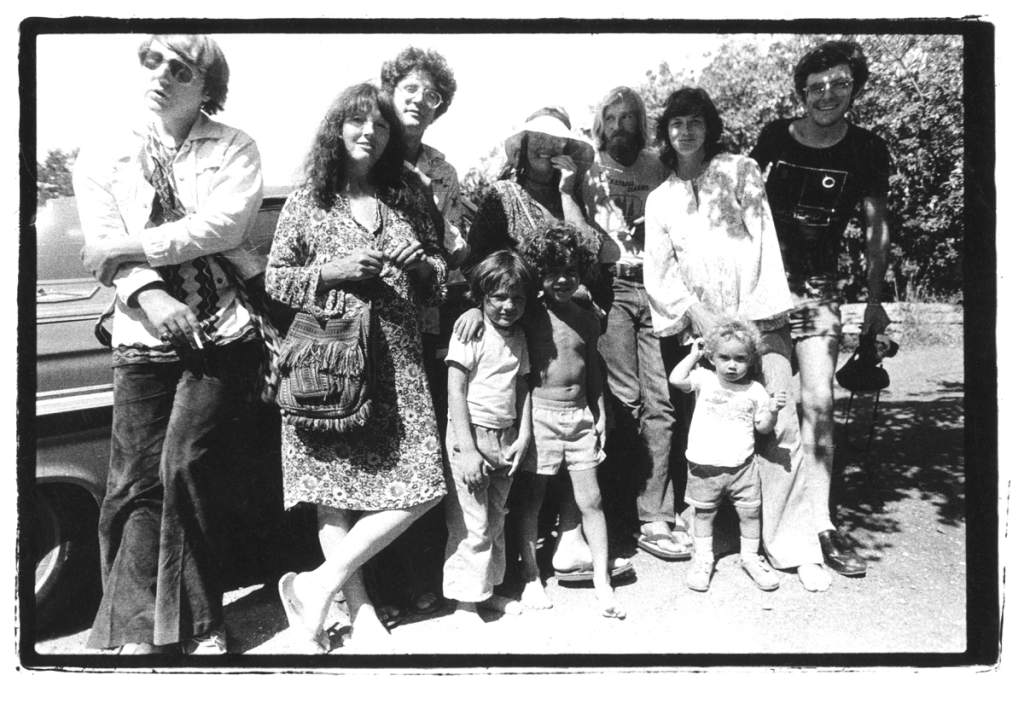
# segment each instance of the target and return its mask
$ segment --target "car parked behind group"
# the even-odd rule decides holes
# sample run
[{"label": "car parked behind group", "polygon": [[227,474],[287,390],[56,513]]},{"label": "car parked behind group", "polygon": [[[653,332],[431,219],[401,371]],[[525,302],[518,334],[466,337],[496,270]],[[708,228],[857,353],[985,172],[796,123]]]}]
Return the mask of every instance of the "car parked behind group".
[{"label": "car parked behind group", "polygon": [[[109,468],[113,386],[110,350],[100,344],[93,332],[96,320],[111,302],[115,290],[102,286],[86,273],[79,256],[84,243],[75,198],[56,198],[41,205],[37,218],[36,348],[36,463],[32,494],[22,505],[20,540],[30,567],[34,566],[37,626],[49,625],[76,599],[100,592],[97,522]],[[257,563],[267,555],[268,530],[278,524],[283,511],[280,498],[279,426],[276,409],[262,407],[254,427],[239,427],[234,452],[243,453],[242,474],[226,485],[224,525],[230,534],[227,559],[233,579],[261,568]],[[256,221],[254,238],[264,254],[269,248],[284,199],[280,189],[265,198]]]}]

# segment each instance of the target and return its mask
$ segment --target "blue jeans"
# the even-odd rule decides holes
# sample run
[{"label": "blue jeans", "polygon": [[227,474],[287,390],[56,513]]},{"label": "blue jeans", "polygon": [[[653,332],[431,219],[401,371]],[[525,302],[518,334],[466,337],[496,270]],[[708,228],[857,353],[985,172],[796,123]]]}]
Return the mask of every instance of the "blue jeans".
[{"label": "blue jeans", "polygon": [[232,500],[222,480],[238,457],[239,445],[233,435],[238,417],[247,415],[249,396],[263,351],[259,342],[237,342],[220,348],[207,347],[205,363],[197,356],[179,362],[134,364],[114,368],[114,397],[110,474],[98,524],[104,594],[87,644],[93,648],[110,648],[129,643],[174,644],[223,625],[220,565],[223,557],[220,502]]},{"label": "blue jeans", "polygon": [[639,522],[664,521],[671,525],[675,519],[674,493],[669,471],[672,462],[676,420],[662,355],[661,342],[653,330],[648,297],[642,283],[615,277],[612,284],[614,299],[608,313],[607,329],[598,342],[606,366],[608,387],[613,397],[610,404],[615,412],[614,438],[610,438],[608,451],[624,459],[626,467],[638,457],[639,491],[636,504]]}]

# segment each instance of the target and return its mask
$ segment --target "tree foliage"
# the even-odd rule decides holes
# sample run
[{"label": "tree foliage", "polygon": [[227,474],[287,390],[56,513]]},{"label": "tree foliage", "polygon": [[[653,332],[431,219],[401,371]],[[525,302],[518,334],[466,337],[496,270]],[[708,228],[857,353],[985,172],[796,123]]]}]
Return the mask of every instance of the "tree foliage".
[{"label": "tree foliage", "polygon": [[[870,35],[864,36],[782,35],[773,37],[741,36],[726,37],[696,82],[712,95],[725,123],[724,141],[734,153],[749,153],[764,126],[774,119],[800,116],[803,112],[793,88],[792,71],[800,57],[810,48],[832,37],[859,41],[868,57],[871,76],[865,90],[856,100],[849,119],[886,139],[892,160],[888,205],[892,247],[890,274],[893,298],[901,299],[932,295],[958,295],[962,289],[961,257],[963,242],[963,40],[957,35]],[[841,263],[849,299],[862,298],[866,289],[865,241],[856,217],[846,232],[847,251]],[[649,72],[641,91],[650,114],[657,115],[669,92],[694,82],[683,73],[670,74],[664,63],[658,73]]]},{"label": "tree foliage", "polygon": [[[958,296],[962,290],[963,208],[963,39],[957,35],[868,35],[850,36],[805,34],[801,35],[725,35],[698,78],[690,68],[674,72],[666,61],[648,72],[637,88],[647,107],[652,137],[654,123],[669,93],[685,85],[699,85],[708,90],[719,109],[726,127],[723,138],[732,152],[749,154],[764,126],[775,119],[801,116],[802,107],[794,92],[792,71],[801,56],[814,46],[828,39],[849,39],[861,43],[868,58],[871,75],[863,93],[857,97],[849,116],[851,121],[877,133],[887,141],[892,159],[888,211],[892,244],[889,277],[892,287],[887,296],[899,300],[925,296]],[[849,300],[863,299],[866,289],[865,244],[858,218],[854,218],[844,237],[848,246],[840,262]],[[494,177],[491,166],[500,155],[493,151],[463,178],[463,195],[476,202]]]},{"label": "tree foliage", "polygon": [[74,195],[72,184],[72,168],[77,157],[79,150],[76,148],[70,152],[65,152],[60,149],[50,149],[44,161],[37,164],[37,203],[42,206],[46,201],[60,197],[69,197]]}]

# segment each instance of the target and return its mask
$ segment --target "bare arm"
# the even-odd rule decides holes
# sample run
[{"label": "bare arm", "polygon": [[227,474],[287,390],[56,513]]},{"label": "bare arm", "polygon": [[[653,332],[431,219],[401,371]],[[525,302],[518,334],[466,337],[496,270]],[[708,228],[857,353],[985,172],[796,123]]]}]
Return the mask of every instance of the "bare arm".
[{"label": "bare arm", "polygon": [[521,465],[533,440],[532,431],[532,405],[527,375],[517,376],[516,387],[517,400],[516,404],[519,429],[516,441],[510,446],[505,458],[512,464],[508,475],[512,477]]},{"label": "bare arm", "polygon": [[669,378],[669,383],[674,386],[685,392],[691,392],[693,388],[690,375],[704,350],[704,342],[703,338],[698,338],[693,344],[690,353],[682,360],[678,364],[672,371]]},{"label": "bare arm", "polygon": [[867,251],[868,300],[861,332],[872,332],[876,334],[883,334],[890,321],[881,304],[882,296],[888,264],[890,244],[886,201],[884,197],[866,197],[863,202],[864,223]]},{"label": "bare arm", "polygon": [[780,391],[769,395],[769,402],[767,406],[761,408],[755,418],[755,429],[762,434],[767,434],[773,430],[777,421],[779,411],[786,406],[788,395],[786,391]]},{"label": "bare arm", "polygon": [[587,316],[591,327],[586,344],[586,385],[588,405],[595,419],[595,430],[599,436],[601,447],[604,448],[606,437],[606,416],[603,392],[604,384],[604,368],[598,348],[598,340],[600,333],[600,324],[594,316]]},{"label": "bare arm", "polygon": [[453,479],[464,484],[473,494],[485,486],[487,472],[491,469],[477,449],[472,430],[467,398],[468,384],[468,371],[460,365],[450,362],[448,372],[448,398],[451,420],[458,441],[459,453],[459,461],[452,466]]}]

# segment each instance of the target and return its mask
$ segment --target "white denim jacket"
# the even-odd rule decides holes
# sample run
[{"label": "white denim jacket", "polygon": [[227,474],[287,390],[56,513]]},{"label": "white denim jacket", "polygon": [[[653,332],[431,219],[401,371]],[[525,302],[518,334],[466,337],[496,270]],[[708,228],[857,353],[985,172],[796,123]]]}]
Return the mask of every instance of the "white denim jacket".
[{"label": "white denim jacket", "polygon": [[[149,180],[150,170],[144,147],[145,126],[133,130],[122,138],[83,150],[74,168],[73,183],[85,240],[113,237],[140,237],[149,263],[122,267],[113,279],[117,291],[113,344],[157,346],[161,344],[145,313],[131,299],[145,285],[163,281],[154,267],[184,263],[205,255],[221,253],[235,265],[244,280],[263,273],[267,258],[259,254],[248,235],[261,205],[263,186],[260,155],[255,141],[244,132],[212,120],[202,112],[176,155],[172,167],[176,194],[186,211],[186,218],[154,227],[150,221],[155,191]],[[229,281],[218,282],[218,289],[230,287]]]}]

